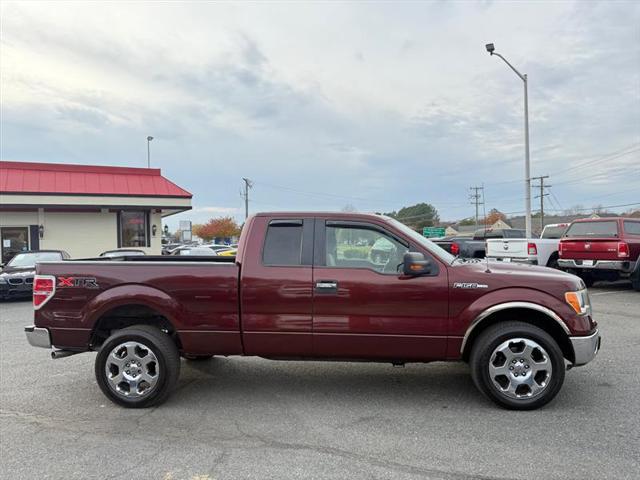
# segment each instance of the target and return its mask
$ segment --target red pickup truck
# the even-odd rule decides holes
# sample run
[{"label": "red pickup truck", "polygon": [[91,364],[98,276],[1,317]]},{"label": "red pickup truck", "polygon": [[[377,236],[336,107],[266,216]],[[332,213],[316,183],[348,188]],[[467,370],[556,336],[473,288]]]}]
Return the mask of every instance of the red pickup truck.
[{"label": "red pickup truck", "polygon": [[589,288],[596,280],[606,280],[613,281],[623,278],[630,278],[635,289],[640,291],[640,219],[615,217],[611,218],[583,219],[572,222],[565,232],[559,244],[559,255],[558,264],[563,269],[580,276]]},{"label": "red pickup truck", "polygon": [[[376,361],[402,365],[406,362],[469,361],[472,377],[479,390],[503,408],[532,409],[546,404],[559,392],[567,366],[584,365],[595,357],[601,342],[584,283],[574,275],[541,267],[457,259],[398,221],[379,215],[332,213],[262,213],[249,218],[244,226],[236,257],[191,257],[141,256],[122,259],[47,262],[38,264],[34,287],[35,325],[24,328],[29,342],[35,346],[54,348],[53,358],[96,350],[95,373],[100,388],[112,401],[127,407],[144,407],[162,402],[177,382],[181,356],[193,361],[218,355],[252,355],[271,359]],[[382,238],[394,245],[383,261],[376,261],[368,250]]]}]

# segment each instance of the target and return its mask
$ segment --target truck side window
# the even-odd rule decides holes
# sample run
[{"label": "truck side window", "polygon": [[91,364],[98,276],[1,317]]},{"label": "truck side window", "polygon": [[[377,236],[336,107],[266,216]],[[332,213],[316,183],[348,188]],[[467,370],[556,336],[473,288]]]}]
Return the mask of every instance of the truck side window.
[{"label": "truck side window", "polygon": [[626,220],[622,223],[624,223],[624,229],[625,233],[633,235],[640,235],[640,221],[628,221]]},{"label": "truck side window", "polygon": [[409,250],[407,246],[403,245],[393,238],[378,231],[365,228],[349,227],[341,227],[326,226],[326,266],[330,267],[370,269],[382,273],[397,273],[398,265],[402,263],[404,255]]},{"label": "truck side window", "polygon": [[280,223],[272,222],[268,227],[263,252],[263,263],[266,265],[276,265],[280,266],[295,265],[301,265],[303,229],[302,221],[293,221],[286,223]]}]

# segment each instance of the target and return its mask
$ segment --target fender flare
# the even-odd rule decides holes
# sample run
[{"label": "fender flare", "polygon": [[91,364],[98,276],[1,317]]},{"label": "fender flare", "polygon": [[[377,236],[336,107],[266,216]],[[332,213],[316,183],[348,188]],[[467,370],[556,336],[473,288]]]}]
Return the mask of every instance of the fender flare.
[{"label": "fender flare", "polygon": [[536,311],[542,313],[561,326],[564,332],[569,336],[571,335],[570,330],[557,313],[550,309],[537,303],[520,301],[510,302],[500,303],[487,308],[480,313],[469,325],[464,335],[460,350],[460,354],[463,355],[469,338],[476,327],[480,325],[489,316],[497,312],[510,309],[527,309]]},{"label": "fender flare", "polygon": [[167,319],[176,331],[179,329],[179,322],[181,306],[176,300],[163,291],[146,285],[136,284],[121,285],[105,290],[89,301],[85,308],[85,312],[84,317],[87,321],[87,327],[91,329],[92,336],[101,318],[108,312],[118,307],[129,305],[138,305],[146,307],[156,311]]}]

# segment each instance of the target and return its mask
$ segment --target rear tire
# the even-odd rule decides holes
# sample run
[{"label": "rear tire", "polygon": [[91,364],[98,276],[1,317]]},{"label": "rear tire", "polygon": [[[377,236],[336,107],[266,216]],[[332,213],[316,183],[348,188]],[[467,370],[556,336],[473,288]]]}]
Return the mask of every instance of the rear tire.
[{"label": "rear tire", "polygon": [[637,267],[635,271],[632,274],[630,278],[632,285],[633,289],[637,291],[640,291],[640,267]]},{"label": "rear tire", "polygon": [[105,341],[97,355],[95,363],[95,373],[98,384],[105,395],[116,404],[129,408],[144,408],[163,403],[177,383],[180,370],[180,359],[177,347],[171,337],[154,327],[146,325],[138,325],[116,331]]},{"label": "rear tire", "polygon": [[560,269],[560,267],[558,261],[559,258],[556,252],[550,258],[546,266],[550,268],[556,269]]},{"label": "rear tire", "polygon": [[565,367],[563,354],[556,341],[544,330],[524,322],[510,321],[493,325],[479,335],[474,343],[470,358],[471,375],[475,385],[480,391],[495,403],[503,408],[515,410],[530,410],[539,408],[551,401],[561,389],[565,374]]},{"label": "rear tire", "polygon": [[595,280],[592,274],[588,273],[583,273],[579,275],[585,284],[586,288],[590,288],[594,285],[595,281]]}]

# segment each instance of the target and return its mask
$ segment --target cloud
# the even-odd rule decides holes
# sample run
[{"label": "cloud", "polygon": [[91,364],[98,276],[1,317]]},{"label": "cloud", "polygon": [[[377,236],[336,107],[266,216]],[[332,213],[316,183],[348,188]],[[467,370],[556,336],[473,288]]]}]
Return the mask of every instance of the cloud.
[{"label": "cloud", "polygon": [[[469,186],[485,183],[489,208],[514,211],[523,209],[523,156],[522,83],[499,59],[487,56],[483,45],[490,41],[518,68],[529,75],[532,175],[550,174],[555,195],[567,206],[610,194],[617,204],[638,200],[633,188],[640,185],[638,151],[610,159],[606,155],[640,143],[640,40],[636,26],[640,21],[640,4],[619,2],[505,3],[297,4],[244,5],[199,3],[155,5],[104,3],[58,5],[2,2],[2,159],[146,166],[146,136],[152,134],[152,165],[161,167],[164,174],[193,193],[197,208],[186,214],[199,222],[209,216],[230,214],[242,221],[241,176],[256,180],[250,195],[250,209],[340,209],[349,202],[361,210],[392,211],[414,202],[431,201],[439,208],[441,218],[460,218],[472,214],[467,198]],[[589,177],[578,167],[589,159]]]}]

